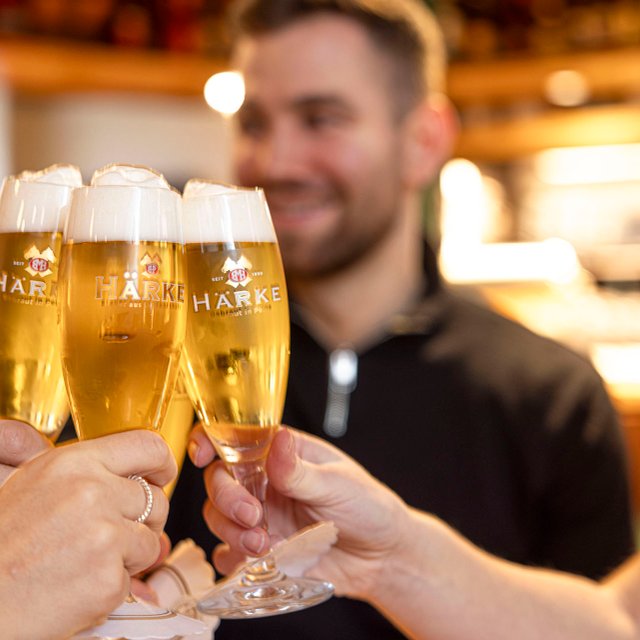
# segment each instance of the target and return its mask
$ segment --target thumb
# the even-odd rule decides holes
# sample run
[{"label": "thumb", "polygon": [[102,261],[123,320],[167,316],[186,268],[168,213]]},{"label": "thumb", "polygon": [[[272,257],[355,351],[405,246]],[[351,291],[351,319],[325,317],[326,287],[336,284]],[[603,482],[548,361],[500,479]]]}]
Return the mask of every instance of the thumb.
[{"label": "thumb", "polygon": [[36,455],[51,448],[52,444],[41,434],[34,428],[27,423],[15,420],[6,420],[0,419],[0,463],[16,466],[27,461]]},{"label": "thumb", "polygon": [[300,457],[297,452],[296,441],[292,432],[286,428],[281,428],[273,439],[266,467],[270,485],[283,495],[294,499],[319,505],[324,504],[331,500],[335,494],[334,487],[338,488],[339,482],[337,474],[324,473],[324,464],[316,464]]}]

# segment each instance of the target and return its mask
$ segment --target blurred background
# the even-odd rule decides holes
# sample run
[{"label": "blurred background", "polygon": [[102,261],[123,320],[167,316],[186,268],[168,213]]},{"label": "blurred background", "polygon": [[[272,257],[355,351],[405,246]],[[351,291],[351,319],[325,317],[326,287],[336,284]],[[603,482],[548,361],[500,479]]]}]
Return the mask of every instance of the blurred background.
[{"label": "blurred background", "polygon": [[[624,421],[632,459],[637,510],[640,514],[640,0],[431,0],[445,31],[450,56],[449,93],[459,112],[462,129],[453,160],[444,167],[439,184],[427,197],[427,230],[439,242],[442,271],[452,286],[481,300],[543,334],[554,337],[591,358],[607,382]],[[191,176],[229,180],[230,137],[228,115],[209,107],[203,91],[210,76],[227,70],[228,42],[222,17],[230,0],[0,0],[0,176],[61,162],[77,164],[87,181],[94,169],[113,161],[147,164],[162,172],[179,189]],[[209,102],[225,98],[232,89],[209,84]]]}]

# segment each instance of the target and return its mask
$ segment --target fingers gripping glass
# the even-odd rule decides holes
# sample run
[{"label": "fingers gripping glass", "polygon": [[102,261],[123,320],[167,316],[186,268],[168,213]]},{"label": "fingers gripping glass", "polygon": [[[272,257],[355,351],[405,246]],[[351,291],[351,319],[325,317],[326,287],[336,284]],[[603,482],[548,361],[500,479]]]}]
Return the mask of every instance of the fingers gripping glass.
[{"label": "fingers gripping glass", "polygon": [[[281,421],[289,362],[289,322],[287,296],[283,269],[275,234],[263,192],[259,190],[238,189],[201,181],[190,181],[185,188],[183,203],[188,278],[190,283],[185,348],[185,369],[204,428],[230,473],[265,505],[267,482],[265,462],[273,436]],[[294,611],[322,602],[333,594],[331,583],[303,578],[291,578],[279,571],[271,553],[249,564],[245,570],[224,581],[198,606],[203,612],[225,618],[259,617]]]}]

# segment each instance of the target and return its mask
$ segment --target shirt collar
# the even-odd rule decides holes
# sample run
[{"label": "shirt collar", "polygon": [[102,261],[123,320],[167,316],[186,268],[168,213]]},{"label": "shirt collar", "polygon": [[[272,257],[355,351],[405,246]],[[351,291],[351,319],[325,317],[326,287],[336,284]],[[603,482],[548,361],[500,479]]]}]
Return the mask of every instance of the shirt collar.
[{"label": "shirt collar", "polygon": [[405,335],[425,335],[433,332],[440,323],[445,312],[449,301],[449,295],[442,281],[437,262],[437,257],[433,249],[425,242],[423,246],[423,270],[425,283],[422,296],[412,308],[391,318],[387,331],[390,336]]}]

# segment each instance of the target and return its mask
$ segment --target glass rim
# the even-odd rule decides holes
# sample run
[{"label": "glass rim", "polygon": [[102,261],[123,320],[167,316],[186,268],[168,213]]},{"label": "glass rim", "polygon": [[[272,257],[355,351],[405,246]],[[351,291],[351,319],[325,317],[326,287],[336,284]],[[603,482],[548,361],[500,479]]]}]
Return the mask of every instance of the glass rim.
[{"label": "glass rim", "polygon": [[76,186],[54,182],[35,181],[27,178],[20,178],[15,175],[11,175],[5,177],[2,183],[2,188],[0,189],[0,193],[2,193],[7,185],[19,184],[21,188],[24,187],[29,188],[33,187],[37,190],[52,189],[51,188],[73,190],[82,188],[82,186]]},{"label": "glass rim", "polygon": [[[169,182],[162,173],[154,168],[144,164],[120,162],[111,162],[95,170],[87,187],[135,187],[157,189],[162,189],[171,191],[181,195],[180,191]],[[113,169],[118,168],[140,170],[157,177],[164,181],[165,185],[151,185],[142,183],[108,184],[93,184],[95,179],[107,174]]]},{"label": "glass rim", "polygon": [[104,189],[137,189],[171,193],[180,197],[182,197],[180,191],[172,185],[167,186],[163,186],[139,184],[102,184],[100,185],[84,185],[77,187],[73,187],[74,191],[88,192],[93,190]]}]

